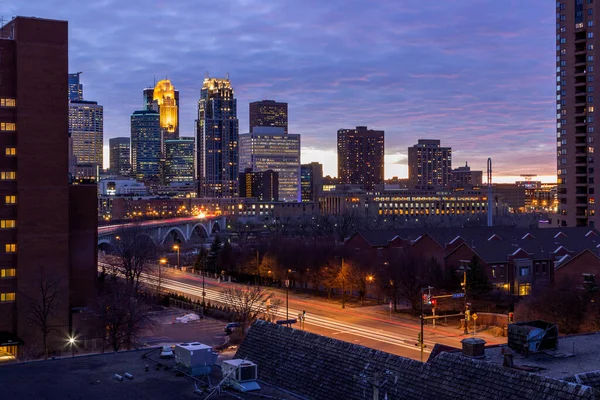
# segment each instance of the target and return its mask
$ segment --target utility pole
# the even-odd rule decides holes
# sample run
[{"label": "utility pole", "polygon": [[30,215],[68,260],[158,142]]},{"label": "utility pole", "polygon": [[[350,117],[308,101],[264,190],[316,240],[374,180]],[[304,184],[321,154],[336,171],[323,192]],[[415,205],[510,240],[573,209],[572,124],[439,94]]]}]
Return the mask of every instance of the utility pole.
[{"label": "utility pole", "polygon": [[286,290],[286,321],[288,321],[288,327],[290,326],[289,323],[289,288],[290,284],[289,275],[289,269],[288,272],[288,278],[285,282]]},{"label": "utility pole", "polygon": [[424,330],[424,301],[423,296],[424,292],[424,288],[422,288],[421,291],[421,303],[420,330],[420,338],[419,342],[420,348],[421,362],[423,362],[423,346],[424,342],[423,338]]},{"label": "utility pole", "polygon": [[261,278],[260,268],[259,259],[259,251],[258,249],[254,249],[256,250],[256,260],[257,264],[258,282],[258,286],[260,290]]},{"label": "utility pole", "polygon": [[344,259],[342,256],[341,262],[341,266],[342,284],[342,309],[345,309],[345,278]]},{"label": "utility pole", "polygon": [[205,290],[205,270],[206,260],[206,256],[203,256],[202,259],[202,297],[203,299],[202,304],[203,308],[203,312],[204,314],[205,300],[206,293]]},{"label": "utility pole", "polygon": [[463,281],[461,285],[463,290],[464,296],[464,307],[465,311],[464,328],[464,334],[468,334],[468,324],[470,313],[469,308],[468,310],[467,295],[467,286],[466,288],[467,280],[467,273],[466,268],[463,272]]}]

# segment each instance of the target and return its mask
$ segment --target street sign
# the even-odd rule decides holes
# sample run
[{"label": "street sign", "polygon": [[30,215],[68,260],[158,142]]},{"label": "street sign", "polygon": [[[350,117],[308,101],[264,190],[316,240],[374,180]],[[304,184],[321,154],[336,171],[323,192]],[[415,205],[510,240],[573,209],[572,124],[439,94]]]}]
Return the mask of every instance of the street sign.
[{"label": "street sign", "polygon": [[452,294],[452,296],[453,299],[460,298],[464,297],[466,295],[463,293],[456,293]]},{"label": "street sign", "polygon": [[472,318],[475,320],[477,320],[478,316],[476,313],[473,313]]}]

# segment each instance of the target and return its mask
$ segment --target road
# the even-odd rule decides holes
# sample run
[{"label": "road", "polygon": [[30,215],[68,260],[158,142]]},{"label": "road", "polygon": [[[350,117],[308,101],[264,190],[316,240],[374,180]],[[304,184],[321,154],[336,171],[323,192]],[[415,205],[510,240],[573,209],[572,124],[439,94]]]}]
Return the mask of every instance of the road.
[{"label": "road", "polygon": [[[346,308],[341,310],[341,305],[311,298],[305,295],[289,293],[289,319],[297,318],[298,314],[306,310],[305,330],[311,332],[417,360],[421,359],[420,348],[416,344],[420,326],[418,321],[403,319],[394,315],[390,319],[381,306]],[[177,270],[167,269],[160,285],[165,289],[198,299],[202,299],[202,277]],[[460,341],[466,337],[456,328],[426,326],[424,330],[425,344],[423,359],[426,360],[435,344],[439,343],[455,347],[461,347]],[[205,278],[206,302],[222,301],[221,289],[234,284],[225,282],[218,282],[214,279]],[[274,296],[282,300],[282,304],[277,313],[277,319],[286,319],[285,291],[272,289]],[[479,333],[478,337],[484,338],[488,345],[506,343],[502,339]],[[293,328],[300,328],[298,323]]]}]

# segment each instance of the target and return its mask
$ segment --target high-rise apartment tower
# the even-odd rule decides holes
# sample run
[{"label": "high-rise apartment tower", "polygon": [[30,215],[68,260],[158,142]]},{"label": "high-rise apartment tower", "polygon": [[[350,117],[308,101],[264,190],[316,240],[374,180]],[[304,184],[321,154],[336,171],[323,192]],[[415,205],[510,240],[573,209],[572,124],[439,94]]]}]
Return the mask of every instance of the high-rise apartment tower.
[{"label": "high-rise apartment tower", "polygon": [[337,133],[338,159],[338,177],[341,184],[363,185],[365,189],[370,190],[376,185],[383,184],[384,178],[384,131],[367,129],[367,126],[358,126],[354,129],[340,129]]},{"label": "high-rise apartment tower", "polygon": [[32,322],[32,310],[40,310],[52,296],[53,305],[46,321],[53,328],[46,341],[51,349],[64,349],[65,338],[73,334],[71,312],[78,307],[88,307],[95,304],[97,273],[97,189],[95,182],[79,182],[70,185],[68,165],[69,158],[68,149],[69,106],[66,96],[68,89],[68,22],[34,18],[17,17],[0,28],[0,146],[2,150],[0,158],[0,337],[0,352],[19,356],[19,348],[23,345],[33,351],[41,351],[39,347],[43,336],[39,326]]},{"label": "high-rise apartment tower", "polygon": [[419,139],[417,144],[408,148],[408,167],[409,183],[412,188],[425,189],[432,189],[449,187],[452,175],[452,150],[448,147],[442,147],[440,140]]},{"label": "high-rise apartment tower", "polygon": [[600,21],[595,21],[595,17],[599,12],[598,3],[590,0],[564,0],[556,2],[556,107],[558,198],[559,206],[558,218],[560,226],[593,226],[596,220],[595,209],[595,197],[596,181],[600,182],[600,169],[595,162],[596,158],[595,147],[600,139],[595,131],[595,107],[600,99],[594,77],[596,72],[600,72],[600,55],[596,56],[595,51],[599,46],[596,26]]}]

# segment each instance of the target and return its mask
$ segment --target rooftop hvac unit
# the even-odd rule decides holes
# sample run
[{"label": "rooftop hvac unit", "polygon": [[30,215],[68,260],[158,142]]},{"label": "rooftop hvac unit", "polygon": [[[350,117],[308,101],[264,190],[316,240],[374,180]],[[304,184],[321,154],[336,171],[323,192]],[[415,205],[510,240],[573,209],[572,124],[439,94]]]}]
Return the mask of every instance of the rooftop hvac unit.
[{"label": "rooftop hvac unit", "polygon": [[544,350],[549,350],[556,349],[558,345],[558,329],[555,324],[539,320],[516,323],[508,325],[508,347],[517,352],[523,354],[529,354]]},{"label": "rooftop hvac unit", "polygon": [[234,387],[237,391],[246,392],[260,389],[260,387],[256,381],[257,379],[257,365],[253,362],[241,359],[234,359],[230,360],[223,361],[222,369],[223,377],[227,379],[233,388]]},{"label": "rooftop hvac unit", "polygon": [[176,345],[174,352],[176,363],[187,373],[193,376],[205,375],[210,374],[212,367],[216,361],[218,355],[214,353],[212,347],[196,342],[190,343],[181,343]]}]

